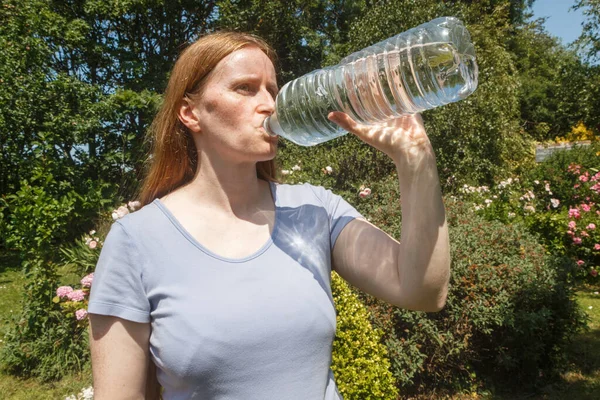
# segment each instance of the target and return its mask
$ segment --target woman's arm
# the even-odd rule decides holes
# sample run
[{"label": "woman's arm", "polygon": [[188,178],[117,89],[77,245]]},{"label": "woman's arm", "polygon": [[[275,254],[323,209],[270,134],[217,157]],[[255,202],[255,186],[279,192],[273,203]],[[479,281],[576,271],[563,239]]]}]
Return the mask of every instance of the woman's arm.
[{"label": "woman's arm", "polygon": [[450,272],[450,250],[447,224],[434,153],[419,115],[405,116],[378,127],[360,125],[342,113],[334,113],[331,119],[366,142],[389,155],[397,167],[401,198],[402,222],[400,243],[369,222],[359,219],[350,222],[339,235],[333,250],[333,267],[345,280],[362,290],[392,304],[408,309],[426,311],[439,311],[445,303]]},{"label": "woman's arm", "polygon": [[149,340],[151,328],[149,323],[139,323],[126,320],[117,317],[94,314],[89,314],[90,328],[90,345],[92,361],[92,369],[94,385],[94,399],[99,400],[105,400],[134,399],[139,400],[159,398],[159,387],[154,375],[152,380],[148,378],[154,369],[149,354]]}]

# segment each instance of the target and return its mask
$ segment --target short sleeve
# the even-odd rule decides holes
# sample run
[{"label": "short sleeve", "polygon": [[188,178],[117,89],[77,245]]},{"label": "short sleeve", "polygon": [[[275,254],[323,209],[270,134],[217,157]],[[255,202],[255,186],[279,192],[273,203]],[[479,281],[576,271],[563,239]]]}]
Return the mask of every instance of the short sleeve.
[{"label": "short sleeve", "polygon": [[98,314],[115,316],[136,322],[145,323],[150,322],[150,304],[142,280],[142,261],[135,247],[135,243],[125,230],[121,223],[117,220],[112,226],[104,242],[95,270],[88,307],[88,312]]},{"label": "short sleeve", "polygon": [[326,208],[330,223],[330,238],[331,248],[333,248],[337,239],[345,226],[355,218],[365,218],[356,209],[340,196],[333,193],[332,191],[319,186],[311,186],[312,189],[321,202]]}]

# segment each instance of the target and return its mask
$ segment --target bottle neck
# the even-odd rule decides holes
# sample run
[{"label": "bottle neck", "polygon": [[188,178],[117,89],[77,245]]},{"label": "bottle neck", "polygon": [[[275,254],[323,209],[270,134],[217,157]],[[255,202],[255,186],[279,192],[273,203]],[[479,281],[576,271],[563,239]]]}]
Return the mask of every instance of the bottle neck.
[{"label": "bottle neck", "polygon": [[274,136],[284,136],[284,134],[283,130],[280,125],[278,119],[277,114],[275,111],[273,114],[265,119],[263,123],[263,127],[269,135]]}]

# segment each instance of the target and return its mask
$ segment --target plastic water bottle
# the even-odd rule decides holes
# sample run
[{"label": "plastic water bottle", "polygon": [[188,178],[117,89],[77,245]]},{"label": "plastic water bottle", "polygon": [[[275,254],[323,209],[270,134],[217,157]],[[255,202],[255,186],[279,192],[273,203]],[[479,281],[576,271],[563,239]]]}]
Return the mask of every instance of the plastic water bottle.
[{"label": "plastic water bottle", "polygon": [[344,111],[356,121],[365,124],[374,124],[407,114],[417,113],[463,99],[475,91],[477,86],[478,74],[474,48],[469,34],[462,22],[453,17],[442,17],[423,24],[352,54],[335,66],[313,71],[284,85],[276,99],[275,112],[263,122],[264,128],[272,135],[279,135],[299,145],[312,146],[338,137],[348,133],[326,118],[330,111]]}]

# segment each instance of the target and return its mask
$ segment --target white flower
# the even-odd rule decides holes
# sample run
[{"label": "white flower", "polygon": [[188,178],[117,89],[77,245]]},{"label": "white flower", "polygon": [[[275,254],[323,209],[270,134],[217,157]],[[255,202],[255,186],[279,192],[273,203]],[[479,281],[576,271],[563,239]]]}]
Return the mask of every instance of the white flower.
[{"label": "white flower", "polygon": [[517,215],[513,212],[509,212],[508,215],[509,218],[513,218]]},{"label": "white flower", "polygon": [[285,175],[289,175],[290,173],[290,171],[288,170],[283,170],[282,169],[281,174],[285,176]]},{"label": "white flower", "polygon": [[113,220],[115,220],[119,219],[119,214],[118,216],[117,212],[112,212],[111,217],[112,215]]},{"label": "white flower", "polygon": [[94,392],[93,387],[89,387],[84,389],[83,389],[81,393],[83,397],[83,400],[92,400],[94,395]]},{"label": "white flower", "polygon": [[590,306],[587,308],[591,310],[593,307],[594,306]]},{"label": "white flower", "polygon": [[66,396],[65,400],[77,400],[76,396],[75,395],[71,395],[67,397]]},{"label": "white flower", "polygon": [[550,192],[550,187],[549,183],[546,183],[545,186],[545,190],[548,192]]},{"label": "white flower", "polygon": [[133,211],[137,210],[141,205],[141,202],[139,201],[131,201],[127,203],[129,207]]},{"label": "white flower", "polygon": [[332,167],[330,166],[326,166],[325,169],[327,172],[327,173],[331,174],[333,171]]},{"label": "white flower", "polygon": [[559,206],[560,202],[558,199],[553,198],[549,201],[551,201],[551,204],[553,208],[557,208]]},{"label": "white flower", "polygon": [[595,293],[594,291],[594,295],[598,295],[599,293],[597,290]]},{"label": "white flower", "polygon": [[116,212],[120,219],[121,218],[130,213],[127,207],[125,206],[120,206],[116,211]]},{"label": "white flower", "polygon": [[534,182],[536,185],[540,183],[538,180],[534,180]]},{"label": "white flower", "polygon": [[535,208],[534,207],[530,205],[527,205],[523,207],[523,210],[526,212],[531,213],[535,212]]},{"label": "white flower", "polygon": [[292,169],[293,171],[297,171],[301,170],[301,167],[297,164],[293,166]]},{"label": "white flower", "polygon": [[89,233],[91,235],[93,235],[97,232],[95,230],[91,230]]}]

